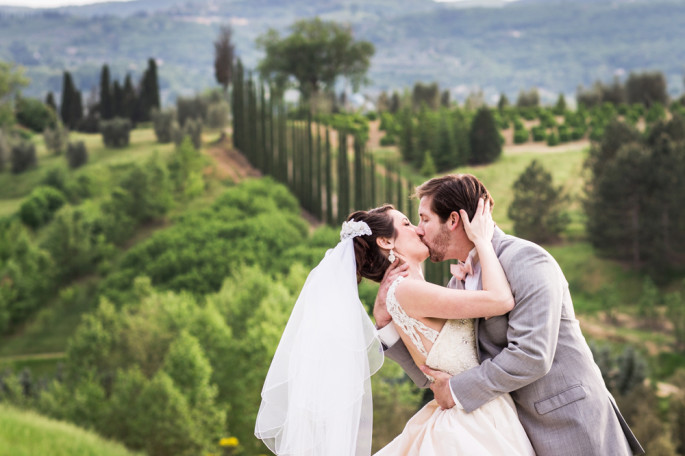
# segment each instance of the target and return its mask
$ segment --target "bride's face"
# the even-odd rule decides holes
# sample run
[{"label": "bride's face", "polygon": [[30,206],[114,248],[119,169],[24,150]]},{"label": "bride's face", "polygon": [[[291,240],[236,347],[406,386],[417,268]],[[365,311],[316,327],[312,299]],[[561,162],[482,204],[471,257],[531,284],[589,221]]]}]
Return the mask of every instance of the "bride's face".
[{"label": "bride's face", "polygon": [[421,240],[416,231],[416,228],[404,214],[396,210],[392,210],[391,213],[394,223],[396,234],[394,241],[394,249],[397,254],[416,261],[421,262],[428,258],[429,254],[428,248]]}]

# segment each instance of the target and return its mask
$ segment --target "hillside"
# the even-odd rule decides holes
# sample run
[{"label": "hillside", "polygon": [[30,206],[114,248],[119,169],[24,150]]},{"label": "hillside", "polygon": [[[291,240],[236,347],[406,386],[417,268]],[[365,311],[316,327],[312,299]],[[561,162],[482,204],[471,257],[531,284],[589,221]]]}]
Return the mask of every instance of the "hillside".
[{"label": "hillside", "polygon": [[248,68],[255,66],[261,55],[253,40],[270,27],[284,31],[295,19],[315,16],[350,23],[358,38],[370,40],[377,47],[369,75],[372,82],[368,92],[406,87],[417,81],[437,81],[460,99],[480,86],[490,101],[503,91],[513,100],[520,90],[536,86],[548,102],[560,92],[574,94],[578,84],[589,86],[596,80],[609,81],[616,75],[623,76],[632,71],[657,70],[666,73],[670,95],[682,94],[682,58],[685,54],[685,4],[669,0],[624,2],[521,1],[490,8],[458,7],[448,4],[417,0],[328,1],[324,2],[262,0],[221,2],[202,0],[190,3],[140,0],[122,4],[114,3],[34,12],[0,7],[0,59],[24,64],[33,83],[25,93],[42,98],[48,90],[59,93],[63,69],[72,71],[80,88],[86,91],[97,84],[100,65],[109,62],[114,78],[122,78],[128,71],[138,78],[148,57],[153,56],[160,60],[160,80],[165,101],[170,102],[179,94],[200,90],[214,84],[212,44],[220,24],[232,23],[237,50]]},{"label": "hillside", "polygon": [[126,450],[122,445],[108,441],[93,433],[68,423],[50,419],[32,412],[22,411],[0,404],[0,456],[30,456],[38,454],[56,456],[131,456],[140,454]]}]

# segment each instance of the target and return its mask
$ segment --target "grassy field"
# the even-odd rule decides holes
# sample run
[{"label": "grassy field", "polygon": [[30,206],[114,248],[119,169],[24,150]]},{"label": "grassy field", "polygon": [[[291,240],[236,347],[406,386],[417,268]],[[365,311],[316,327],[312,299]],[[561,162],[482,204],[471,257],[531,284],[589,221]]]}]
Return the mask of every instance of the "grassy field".
[{"label": "grassy field", "polygon": [[130,451],[120,444],[108,441],[93,433],[73,425],[47,418],[32,412],[22,411],[0,404],[0,456],[34,456],[39,455],[62,456],[132,456],[141,454]]}]

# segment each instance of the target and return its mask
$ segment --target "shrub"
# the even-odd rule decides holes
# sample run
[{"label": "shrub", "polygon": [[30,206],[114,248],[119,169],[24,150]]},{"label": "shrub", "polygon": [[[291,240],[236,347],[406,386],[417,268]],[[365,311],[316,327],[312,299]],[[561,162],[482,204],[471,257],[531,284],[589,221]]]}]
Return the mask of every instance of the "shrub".
[{"label": "shrub", "polygon": [[49,151],[56,155],[61,154],[65,149],[67,145],[69,133],[61,124],[57,124],[52,127],[46,128],[43,132],[43,136],[46,147]]},{"label": "shrub", "polygon": [[42,186],[34,189],[27,199],[21,205],[19,211],[20,218],[24,224],[36,229],[44,225],[50,221],[56,211],[66,203],[66,198],[62,192],[52,187]]},{"label": "shrub", "polygon": [[12,173],[17,174],[27,171],[28,169],[36,166],[37,162],[35,146],[33,143],[26,141],[21,141],[12,146],[11,151],[11,169]]},{"label": "shrub", "polygon": [[200,96],[198,96],[191,98],[187,98],[179,97],[177,100],[177,118],[180,125],[185,126],[186,121],[190,119],[196,119],[198,118],[204,121],[207,117],[208,107],[208,100]]},{"label": "shrub", "polygon": [[75,169],[80,167],[86,164],[88,160],[88,153],[84,141],[79,141],[77,142],[69,143],[66,156],[68,163],[70,168]]},{"label": "shrub", "polygon": [[228,123],[230,111],[229,106],[226,102],[220,102],[216,103],[209,105],[207,116],[207,124],[209,128],[221,129],[225,128]]},{"label": "shrub", "polygon": [[515,144],[519,144],[524,143],[528,141],[530,136],[529,131],[523,127],[515,129],[514,134],[514,140]]},{"label": "shrub", "polygon": [[175,111],[172,109],[162,111],[154,109],[151,114],[155,132],[158,142],[163,144],[171,142],[173,138],[173,132],[175,117]]},{"label": "shrub", "polygon": [[131,123],[129,119],[117,118],[114,119],[100,122],[100,128],[105,146],[110,147],[115,147],[120,148],[128,146],[130,138]]},{"label": "shrub", "polygon": [[547,142],[548,146],[555,146],[559,144],[560,142],[558,134],[556,132],[552,131],[547,137]]},{"label": "shrub", "polygon": [[181,145],[185,137],[188,136],[196,149],[200,149],[202,144],[202,129],[203,127],[202,120],[198,118],[199,119],[187,119],[183,127],[175,130],[174,137],[174,141],[177,146]]},{"label": "shrub", "polygon": [[35,132],[41,132],[50,127],[54,127],[57,122],[56,113],[41,101],[36,99],[19,97],[16,104],[16,118],[19,123]]},{"label": "shrub", "polygon": [[547,137],[547,131],[545,127],[541,126],[535,126],[533,127],[532,128],[532,132],[533,140],[537,142],[540,141],[545,141]]},{"label": "shrub", "polygon": [[393,135],[387,134],[381,138],[380,141],[380,145],[383,146],[397,145],[397,140]]}]

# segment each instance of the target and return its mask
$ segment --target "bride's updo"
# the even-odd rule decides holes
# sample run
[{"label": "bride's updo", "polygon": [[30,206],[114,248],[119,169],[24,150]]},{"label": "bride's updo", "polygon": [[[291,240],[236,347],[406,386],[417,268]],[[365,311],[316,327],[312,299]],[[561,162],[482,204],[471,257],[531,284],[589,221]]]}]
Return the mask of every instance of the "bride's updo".
[{"label": "bride's updo", "polygon": [[389,204],[366,211],[358,211],[354,212],[348,216],[347,221],[362,221],[366,223],[371,230],[372,234],[357,236],[353,238],[358,279],[360,281],[362,277],[378,282],[381,281],[386,270],[390,264],[387,257],[387,253],[379,247],[376,241],[377,237],[384,237],[393,239],[395,235],[394,221],[390,213],[395,207]]}]

